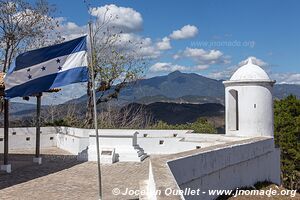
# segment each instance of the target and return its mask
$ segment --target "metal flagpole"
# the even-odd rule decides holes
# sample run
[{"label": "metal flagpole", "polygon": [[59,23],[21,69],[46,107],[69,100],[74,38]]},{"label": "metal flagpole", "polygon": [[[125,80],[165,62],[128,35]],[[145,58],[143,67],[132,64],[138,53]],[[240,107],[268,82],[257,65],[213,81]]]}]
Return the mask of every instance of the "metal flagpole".
[{"label": "metal flagpole", "polygon": [[36,97],[37,99],[37,104],[36,121],[36,150],[35,157],[38,158],[40,157],[40,121],[41,105],[41,101],[42,93],[38,93]]},{"label": "metal flagpole", "polygon": [[92,32],[92,25],[90,21],[89,24],[89,29],[90,47],[91,48],[90,51],[91,52],[90,59],[91,68],[92,84],[93,99],[94,111],[94,125],[96,136],[96,140],[97,156],[98,172],[98,176],[99,194],[99,200],[102,200],[102,193],[101,174],[100,157],[99,136],[98,132],[97,115],[96,99],[95,84],[95,80],[94,73],[95,75],[94,68],[94,64],[93,51]]},{"label": "metal flagpole", "polygon": [[9,136],[9,101],[8,99],[4,99],[4,163],[2,164],[7,165],[8,165],[8,161],[9,147],[8,148],[9,144],[9,140],[8,142]]}]

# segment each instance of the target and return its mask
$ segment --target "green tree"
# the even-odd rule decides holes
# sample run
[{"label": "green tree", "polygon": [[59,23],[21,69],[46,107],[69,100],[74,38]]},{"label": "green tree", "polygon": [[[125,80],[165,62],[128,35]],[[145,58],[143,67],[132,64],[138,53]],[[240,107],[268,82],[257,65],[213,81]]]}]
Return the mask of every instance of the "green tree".
[{"label": "green tree", "polygon": [[199,118],[194,122],[193,123],[179,124],[171,125],[163,121],[159,121],[155,124],[150,127],[150,128],[155,129],[166,129],[173,130],[171,129],[178,130],[192,130],[196,133],[217,133],[217,131],[215,127],[205,119],[203,118]]},{"label": "green tree", "polygon": [[287,188],[300,190],[300,100],[295,97],[297,96],[290,95],[284,99],[275,101],[274,109],[275,131],[274,129],[275,138],[275,142],[281,149],[281,163],[282,177],[283,185]]}]

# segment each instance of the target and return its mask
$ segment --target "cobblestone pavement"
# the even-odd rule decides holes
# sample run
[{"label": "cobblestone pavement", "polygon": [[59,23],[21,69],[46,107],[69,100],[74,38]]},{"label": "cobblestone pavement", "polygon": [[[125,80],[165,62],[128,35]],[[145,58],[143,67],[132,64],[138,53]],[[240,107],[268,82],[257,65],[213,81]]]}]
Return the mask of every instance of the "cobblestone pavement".
[{"label": "cobblestone pavement", "polygon": [[[66,200],[94,200],[98,199],[97,166],[96,162],[78,162],[75,157],[57,148],[42,149],[43,165],[32,164],[33,150],[29,151],[27,150],[14,152],[10,151],[11,154],[9,158],[13,170],[11,174],[0,173],[0,199],[7,200]],[[102,172],[103,196],[104,200],[115,200],[138,199],[138,195],[122,195],[116,196],[112,195],[113,188],[119,188],[122,193],[127,188],[135,190],[139,189],[139,182],[147,178],[148,174],[148,167],[149,161],[147,159],[140,163],[129,162],[123,163],[116,163],[112,165],[101,165]],[[0,155],[0,164],[3,160],[2,155]]]}]

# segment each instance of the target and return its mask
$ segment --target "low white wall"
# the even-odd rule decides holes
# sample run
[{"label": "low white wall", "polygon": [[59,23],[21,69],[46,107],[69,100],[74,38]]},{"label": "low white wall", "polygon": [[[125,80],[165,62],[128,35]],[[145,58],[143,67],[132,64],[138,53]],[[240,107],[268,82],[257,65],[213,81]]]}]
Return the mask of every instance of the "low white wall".
[{"label": "low white wall", "polygon": [[[20,128],[9,128],[9,135],[14,135],[12,134],[19,135],[32,135],[36,133],[36,128],[34,127],[24,127]],[[57,129],[54,127],[41,127],[41,134],[51,134],[56,133]],[[4,130],[2,127],[0,130],[0,137],[3,137],[4,135]]]},{"label": "low white wall", "polygon": [[[89,145],[93,148],[95,145],[95,129],[86,129],[67,127],[41,127],[41,141],[41,148],[54,147],[58,147],[71,153],[77,155],[82,153],[86,153]],[[120,152],[126,152],[126,149],[130,149],[130,152],[137,154],[137,152],[136,148],[139,148],[137,142],[137,132],[134,130],[110,129],[99,129],[100,143],[101,147],[114,147]],[[36,127],[25,127],[23,128],[9,128],[9,149],[27,149],[35,148],[36,132]],[[0,129],[0,152],[3,152],[4,148],[4,136],[3,129]]]},{"label": "low white wall", "polygon": [[[140,147],[144,149],[147,154],[172,154],[195,149],[199,148],[203,148],[214,145],[221,144],[228,142],[236,141],[241,139],[237,137],[228,137],[224,135],[216,134],[208,134],[192,133],[186,130],[180,131],[182,130],[138,130],[139,133],[137,138],[137,142]],[[242,139],[248,139],[244,137]]]},{"label": "low white wall", "polygon": [[[125,149],[129,146],[139,146],[139,151],[143,151],[148,154],[170,154],[182,152],[213,145],[214,144],[219,144],[225,141],[235,140],[235,138],[220,136],[222,135],[210,134],[203,134],[191,133],[191,130],[145,130],[123,129],[99,129],[100,143],[101,147],[114,147],[118,153],[120,149]],[[90,144],[93,149],[95,145],[95,129],[87,129],[67,127],[41,127],[41,148],[56,146],[69,152],[76,155],[83,152]],[[24,148],[35,148],[35,127],[28,127],[23,128],[9,128],[9,149]],[[0,141],[0,152],[3,152],[3,141]],[[0,129],[0,138],[3,138],[3,129]],[[16,135],[12,135],[13,131]],[[26,140],[26,138],[30,138],[30,140]]]},{"label": "low white wall", "polygon": [[[30,128],[10,128],[9,131],[9,149],[13,150],[16,149],[30,149],[35,148],[36,142],[36,128],[32,127],[28,127]],[[55,129],[52,127],[41,127],[40,143],[41,147],[41,148],[54,147],[55,147],[57,142],[56,140],[56,136]],[[2,138],[0,142],[0,153],[3,153],[4,149],[4,136],[3,129],[0,129],[0,138]]]},{"label": "low white wall", "polygon": [[198,143],[180,141],[184,139],[182,138],[158,138],[160,137],[154,138],[149,137],[145,138],[137,138],[137,142],[141,148],[143,148],[146,153],[149,154],[170,154],[177,153],[190,150],[196,149],[196,147],[202,146]]},{"label": "low white wall", "polygon": [[[145,157],[144,151],[140,147],[137,142],[137,135],[138,133],[134,130],[129,130],[107,129],[102,129],[99,133],[99,141],[100,147],[101,149],[106,148],[114,148],[116,155],[116,159],[119,161],[131,161],[138,162],[142,161]],[[90,135],[89,141],[88,158],[89,161],[96,161],[96,152],[97,154],[96,147],[96,139],[95,135]]]},{"label": "low white wall", "polygon": [[[260,181],[269,181],[280,185],[280,154],[279,150],[274,148],[274,142],[272,138],[261,141],[252,143],[235,145],[233,146],[209,151],[173,160],[168,162],[168,165],[178,185],[181,189],[190,188],[195,190],[199,189],[206,192],[210,189],[236,189],[237,187],[250,186]],[[217,198],[214,196],[210,196],[202,194],[202,196],[185,196],[185,200],[212,199]]]},{"label": "low white wall", "polygon": [[139,134],[137,136],[138,138],[142,137],[153,138],[157,137],[155,138],[161,137],[159,138],[165,137],[163,138],[170,137],[168,138],[179,137],[183,137],[188,133],[192,133],[192,130],[164,130],[148,129],[145,129],[141,130],[136,130]]},{"label": "low white wall", "polygon": [[87,148],[89,145],[89,137],[79,137],[71,135],[63,134],[57,134],[56,137],[57,143],[57,147],[69,152],[73,154],[77,155],[85,150],[87,150]]},{"label": "low white wall", "polygon": [[56,130],[57,133],[62,134],[66,134],[75,136],[80,137],[89,137],[89,135],[93,134],[95,132],[94,129],[85,129],[81,128],[65,127],[57,127]]},{"label": "low white wall", "polygon": [[87,147],[89,146],[89,136],[92,130],[90,129],[86,129],[67,127],[57,127],[56,129],[56,133],[57,147],[76,155],[85,152],[83,151],[87,151]]},{"label": "low white wall", "polygon": [[[100,145],[105,147],[130,145],[133,146],[139,145],[147,154],[168,154],[195,149],[200,144],[189,142],[191,143],[179,142],[188,133],[192,131],[188,130],[144,130],[122,129],[99,129]],[[56,146],[69,152],[76,155],[87,149],[89,145],[95,145],[95,129],[87,129],[67,127],[41,127],[41,148]],[[25,127],[23,128],[9,128],[9,149],[35,148],[35,137],[36,127]],[[3,152],[3,145],[4,141],[0,141],[0,152]],[[3,138],[3,129],[0,129],[0,138]],[[137,131],[137,136],[133,136]],[[13,131],[16,135],[12,135]],[[163,140],[163,144],[159,143]],[[31,138],[28,140],[25,138]]]}]

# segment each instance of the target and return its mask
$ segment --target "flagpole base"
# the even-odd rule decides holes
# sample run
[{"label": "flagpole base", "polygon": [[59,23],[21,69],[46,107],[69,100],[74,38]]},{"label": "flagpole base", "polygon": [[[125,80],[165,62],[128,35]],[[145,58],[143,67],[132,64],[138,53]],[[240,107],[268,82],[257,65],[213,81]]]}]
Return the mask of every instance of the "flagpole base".
[{"label": "flagpole base", "polygon": [[33,163],[36,163],[40,165],[42,164],[42,157],[34,157],[33,159]]},{"label": "flagpole base", "polygon": [[11,173],[11,164],[7,164],[5,165],[1,165],[0,168],[1,171],[5,171],[7,173]]}]

